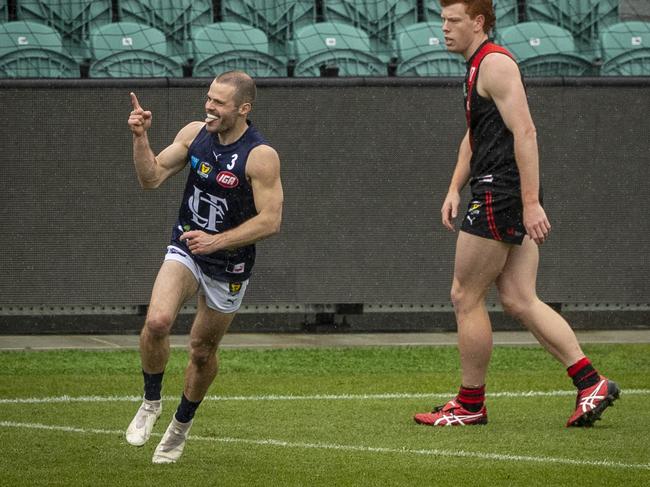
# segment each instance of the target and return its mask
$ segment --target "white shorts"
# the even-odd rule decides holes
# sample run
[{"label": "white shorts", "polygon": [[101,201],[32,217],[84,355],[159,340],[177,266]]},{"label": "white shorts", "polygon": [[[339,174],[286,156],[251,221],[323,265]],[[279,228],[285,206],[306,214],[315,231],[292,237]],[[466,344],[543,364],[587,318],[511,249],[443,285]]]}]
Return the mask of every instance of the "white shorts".
[{"label": "white shorts", "polygon": [[175,246],[171,245],[167,247],[167,253],[164,260],[168,260],[180,262],[190,270],[199,284],[199,292],[205,296],[207,306],[212,309],[225,313],[235,313],[241,306],[242,302],[248,283],[248,279],[240,283],[222,281],[213,279],[203,273],[201,269],[192,258],[183,250]]}]

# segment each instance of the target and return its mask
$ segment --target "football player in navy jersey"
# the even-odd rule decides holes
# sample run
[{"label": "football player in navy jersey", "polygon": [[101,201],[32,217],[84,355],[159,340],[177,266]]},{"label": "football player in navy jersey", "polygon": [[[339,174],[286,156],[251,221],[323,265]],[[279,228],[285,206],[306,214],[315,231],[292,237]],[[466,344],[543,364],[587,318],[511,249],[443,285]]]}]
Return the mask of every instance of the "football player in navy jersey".
[{"label": "football player in navy jersey", "polygon": [[152,113],[142,108],[135,94],[131,93],[132,110],[127,123],[132,133],[135,170],[141,186],[146,189],[157,188],[168,179],[189,165],[190,169],[177,220],[173,226],[171,240],[163,263],[155,281],[147,314],[140,338],[141,361],[144,380],[144,400],[126,431],[126,439],[129,444],[140,446],[146,443],[162,410],[161,391],[163,374],[169,355],[169,337],[172,326],[183,304],[192,296],[198,294],[197,312],[190,331],[190,354],[181,401],[153,456],[153,463],[173,463],[180,458],[197,408],[217,374],[218,362],[217,349],[243,299],[255,259],[255,242],[278,233],[281,225],[283,200],[279,156],[248,119],[256,96],[255,81],[243,71],[231,71],[221,75],[212,82],[207,93],[204,120],[189,123],[180,130],[171,144],[155,156],[146,134],[152,125]]},{"label": "football player in navy jersey", "polygon": [[449,190],[442,207],[442,224],[454,232],[454,220],[457,216],[461,190],[469,181],[471,199],[457,238],[454,274],[451,295],[457,321],[462,380],[458,396],[429,413],[416,414],[414,419],[417,423],[435,426],[481,424],[488,423],[485,403],[485,380],[492,349],[492,328],[484,301],[489,289],[495,282],[504,311],[521,321],[551,354],[564,365],[578,390],[575,409],[566,426],[591,426],[620,393],[616,384],[600,375],[583,353],[574,333],[563,317],[539,299],[536,293],[536,279],[539,257],[538,247],[549,237],[551,226],[542,205],[541,198],[536,130],[530,114],[524,85],[516,62],[508,51],[490,41],[488,35],[496,22],[491,0],[441,0],[444,38],[448,51],[463,55],[467,62],[465,85],[465,107],[468,129],[461,143]]}]

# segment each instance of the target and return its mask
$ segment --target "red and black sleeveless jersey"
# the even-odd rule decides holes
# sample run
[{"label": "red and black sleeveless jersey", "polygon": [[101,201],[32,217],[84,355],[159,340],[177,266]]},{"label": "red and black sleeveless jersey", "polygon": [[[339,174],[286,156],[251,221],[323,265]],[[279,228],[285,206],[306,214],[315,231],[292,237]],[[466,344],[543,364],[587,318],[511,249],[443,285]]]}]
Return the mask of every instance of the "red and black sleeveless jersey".
[{"label": "red and black sleeveless jersey", "polygon": [[513,135],[506,126],[494,102],[479,95],[477,85],[481,63],[487,54],[500,53],[515,58],[504,48],[495,44],[488,40],[482,44],[467,62],[467,72],[464,83],[465,109],[472,153],[470,164],[470,185],[473,192],[480,192],[487,187],[492,191],[520,196],[520,183],[519,172],[515,160]]}]

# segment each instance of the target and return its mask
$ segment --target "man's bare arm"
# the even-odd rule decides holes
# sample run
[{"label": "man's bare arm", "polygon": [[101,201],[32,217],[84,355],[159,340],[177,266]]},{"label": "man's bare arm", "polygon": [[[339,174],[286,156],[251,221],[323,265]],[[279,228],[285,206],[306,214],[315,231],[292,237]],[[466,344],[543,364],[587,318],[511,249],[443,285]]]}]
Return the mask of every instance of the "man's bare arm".
[{"label": "man's bare arm", "polygon": [[443,225],[451,231],[455,230],[453,221],[457,217],[460,200],[460,192],[467,183],[470,176],[470,163],[472,152],[469,137],[469,129],[465,135],[460,145],[459,149],[457,162],[453,173],[448,192],[442,206],[441,212]]},{"label": "man's bare arm", "polygon": [[130,93],[133,109],[128,120],[128,124],[133,134],[133,157],[137,176],[141,186],[146,189],[157,188],[167,179],[181,170],[186,163],[189,146],[203,126],[203,122],[193,122],[187,125],[178,132],[173,143],[156,156],[153,152],[149,143],[147,133],[152,121],[152,113],[142,109],[134,93]]}]

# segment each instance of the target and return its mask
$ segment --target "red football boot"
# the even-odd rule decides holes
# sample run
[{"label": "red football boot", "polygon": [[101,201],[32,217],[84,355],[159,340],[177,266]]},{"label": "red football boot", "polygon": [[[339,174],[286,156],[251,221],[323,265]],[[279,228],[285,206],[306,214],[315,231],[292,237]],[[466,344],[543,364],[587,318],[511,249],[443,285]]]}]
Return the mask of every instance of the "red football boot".
[{"label": "red football boot", "polygon": [[574,426],[581,426],[590,427],[598,420],[605,409],[611,405],[620,396],[620,389],[616,383],[600,375],[599,382],[591,387],[578,391],[576,402],[576,410],[567,422],[567,427]]},{"label": "red football boot", "polygon": [[414,420],[418,423],[433,426],[452,426],[475,425],[480,425],[487,424],[487,411],[485,405],[477,412],[471,412],[463,408],[455,399],[442,406],[438,406],[430,413],[422,413],[414,415]]}]

